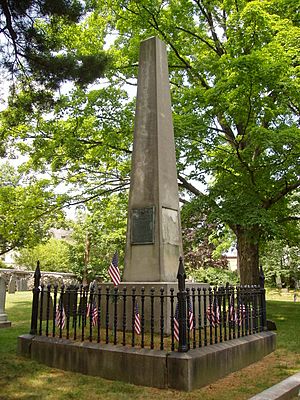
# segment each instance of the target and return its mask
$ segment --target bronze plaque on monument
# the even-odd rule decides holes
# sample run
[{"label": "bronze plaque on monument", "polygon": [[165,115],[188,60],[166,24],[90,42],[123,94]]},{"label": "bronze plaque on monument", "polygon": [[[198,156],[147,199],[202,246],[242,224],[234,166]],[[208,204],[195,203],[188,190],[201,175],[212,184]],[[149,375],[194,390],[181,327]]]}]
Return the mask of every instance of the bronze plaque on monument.
[{"label": "bronze plaque on monument", "polygon": [[145,208],[133,209],[131,211],[131,220],[132,224],[131,233],[131,244],[154,244],[154,207],[149,207]]}]

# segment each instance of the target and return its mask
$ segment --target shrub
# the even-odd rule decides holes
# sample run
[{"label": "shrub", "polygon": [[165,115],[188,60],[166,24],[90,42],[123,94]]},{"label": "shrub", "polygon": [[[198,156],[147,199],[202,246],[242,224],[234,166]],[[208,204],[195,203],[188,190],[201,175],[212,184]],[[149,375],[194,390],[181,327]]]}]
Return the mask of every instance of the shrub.
[{"label": "shrub", "polygon": [[199,282],[208,283],[213,286],[225,286],[227,282],[231,285],[238,285],[239,281],[238,275],[236,271],[233,271],[209,267],[205,269],[204,268],[194,269],[187,270],[187,276],[192,277],[195,281]]}]

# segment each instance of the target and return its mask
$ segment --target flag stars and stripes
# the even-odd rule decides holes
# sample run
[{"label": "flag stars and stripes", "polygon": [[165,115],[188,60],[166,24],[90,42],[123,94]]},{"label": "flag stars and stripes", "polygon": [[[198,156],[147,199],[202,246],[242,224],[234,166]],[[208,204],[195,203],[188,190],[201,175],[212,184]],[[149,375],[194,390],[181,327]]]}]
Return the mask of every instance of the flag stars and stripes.
[{"label": "flag stars and stripes", "polygon": [[[176,341],[179,341],[179,311],[178,302],[177,302],[175,310],[174,319],[173,317],[174,325],[174,337]],[[192,330],[194,327],[194,317],[192,307],[192,305],[190,301],[188,301],[188,324],[189,330]]]},{"label": "flag stars and stripes", "polygon": [[118,256],[116,251],[109,267],[108,272],[113,282],[114,286],[118,286],[119,285],[121,281],[119,268],[118,265]]},{"label": "flag stars and stripes", "polygon": [[134,325],[134,329],[135,333],[139,335],[141,332],[141,328],[140,315],[138,309],[138,305],[136,302],[135,307],[135,312]]},{"label": "flag stars and stripes", "polygon": [[61,300],[60,300],[56,307],[55,324],[56,326],[61,328],[62,330],[63,328],[64,330],[66,317],[63,305]]},{"label": "flag stars and stripes", "polygon": [[92,304],[90,303],[88,304],[87,311],[87,318],[91,317],[90,316],[91,314],[92,318],[92,325],[95,326],[97,325],[98,319],[98,311],[95,300]]},{"label": "flag stars and stripes", "polygon": [[209,305],[206,311],[207,319],[212,326],[214,327],[220,324],[220,312],[219,305],[217,304],[213,304]]},{"label": "flag stars and stripes", "polygon": [[176,341],[179,341],[179,311],[178,304],[177,302],[174,316],[174,337]]},{"label": "flag stars and stripes", "polygon": [[188,311],[189,325],[189,329],[192,330],[194,326],[194,317],[192,307],[192,305],[190,301],[188,301]]}]

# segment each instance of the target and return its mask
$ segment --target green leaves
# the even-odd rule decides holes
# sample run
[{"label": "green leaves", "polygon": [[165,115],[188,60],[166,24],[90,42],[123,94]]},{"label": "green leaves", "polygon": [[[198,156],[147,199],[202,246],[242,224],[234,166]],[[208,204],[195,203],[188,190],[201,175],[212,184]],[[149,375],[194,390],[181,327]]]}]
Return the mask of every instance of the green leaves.
[{"label": "green leaves", "polygon": [[[90,84],[97,78],[101,77],[108,60],[99,42],[97,52],[89,48],[94,42],[94,36],[84,37],[84,30],[89,21],[85,18],[88,10],[84,10],[85,2],[63,0],[49,1],[38,1],[20,1],[1,5],[1,27],[3,47],[1,65],[10,71],[14,76],[32,80],[39,85],[43,85],[47,88],[58,88],[62,82],[70,79],[82,85]],[[103,40],[103,29],[97,29],[97,36]]]},{"label": "green leaves", "polygon": [[[226,0],[198,1],[109,0],[104,3],[99,1],[91,2],[89,14],[77,24],[66,24],[64,19],[51,18],[50,23],[40,20],[35,24],[37,52],[49,61],[54,54],[59,60],[43,73],[47,81],[52,68],[62,72],[60,78],[74,72],[68,63],[67,71],[57,65],[65,60],[75,61],[78,87],[74,86],[63,95],[44,92],[31,83],[24,83],[2,116],[0,130],[4,145],[14,146],[31,157],[26,168],[49,173],[56,184],[63,182],[68,187],[74,203],[101,199],[106,205],[106,196],[123,191],[128,185],[133,126],[134,104],[121,89],[128,82],[136,82],[139,42],[155,34],[167,44],[178,163],[182,194],[189,199],[191,187],[194,196],[190,206],[196,216],[204,210],[210,223],[214,222],[218,226],[229,226],[235,233],[242,231],[256,243],[285,234],[287,217],[296,217],[300,212],[295,205],[299,204],[299,115],[300,92],[299,67],[299,30],[298,5],[287,0],[237,1]],[[104,73],[107,80],[95,87],[87,86],[87,82],[104,72],[98,66],[107,55],[111,68]],[[105,55],[102,51],[107,33],[112,33],[116,39]],[[293,231],[298,229],[293,219],[288,225],[294,224]],[[196,188],[204,186],[202,193]],[[252,264],[257,264],[257,256]]]},{"label": "green leaves", "polygon": [[62,222],[63,215],[59,207],[60,200],[58,196],[50,191],[49,184],[46,180],[37,181],[33,178],[24,180],[22,176],[10,166],[3,164],[0,171],[0,254],[3,254],[13,249],[18,249],[24,246],[32,246],[42,241],[47,234],[49,228],[58,221]]},{"label": "green leaves", "polygon": [[16,261],[20,266],[25,267],[30,270],[34,270],[36,266],[37,260],[39,260],[42,270],[45,271],[71,272],[71,265],[69,259],[69,247],[68,243],[63,240],[53,239],[55,238],[50,238],[46,243],[42,243],[38,245],[33,248],[25,248],[21,249],[16,257]]},{"label": "green leaves", "polygon": [[[93,280],[96,276],[105,281],[109,281],[108,269],[115,251],[118,252],[120,268],[123,268],[126,233],[126,218],[128,198],[122,193],[100,198],[98,200],[88,203],[88,208],[83,213],[79,213],[76,221],[73,226],[72,240],[70,244],[70,259],[73,272],[82,278],[85,274],[89,281]],[[87,265],[84,256],[86,249],[86,241],[88,236],[89,240],[89,257]]]}]

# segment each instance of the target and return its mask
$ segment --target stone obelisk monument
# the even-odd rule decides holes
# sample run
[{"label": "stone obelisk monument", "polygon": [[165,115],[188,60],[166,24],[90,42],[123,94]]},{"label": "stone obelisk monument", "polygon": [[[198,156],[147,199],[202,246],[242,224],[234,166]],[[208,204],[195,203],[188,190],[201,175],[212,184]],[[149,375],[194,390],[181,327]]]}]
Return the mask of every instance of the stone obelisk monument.
[{"label": "stone obelisk monument", "polygon": [[[174,139],[166,47],[162,41],[155,37],[151,37],[141,43],[140,49],[137,96],[129,200],[125,264],[122,281],[118,286],[119,293],[126,289],[130,295],[133,291],[139,296],[143,289],[146,294],[144,309],[144,326],[145,332],[150,331],[152,321],[155,333],[161,332],[161,307],[163,307],[164,321],[164,334],[171,334],[171,302],[165,299],[162,306],[160,294],[170,295],[173,288],[177,294],[177,275],[179,263],[179,257],[182,253],[182,244],[177,177]],[[126,313],[129,331],[131,329],[132,303],[130,296],[126,304]],[[155,291],[154,306],[154,315],[150,315],[152,307],[149,296],[151,290]],[[118,328],[122,329],[123,309],[118,308]],[[113,303],[109,303],[109,314],[114,315]],[[137,304],[141,310],[141,298],[137,298]],[[102,284],[104,291],[108,284]],[[198,283],[192,287],[200,287]]]},{"label": "stone obelisk monument", "polygon": [[178,189],[175,150],[168,70],[166,45],[155,36],[141,42],[140,50],[134,137],[129,200],[125,267],[122,282],[172,282],[176,281],[179,257],[182,253],[182,245],[180,221]]}]

